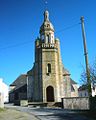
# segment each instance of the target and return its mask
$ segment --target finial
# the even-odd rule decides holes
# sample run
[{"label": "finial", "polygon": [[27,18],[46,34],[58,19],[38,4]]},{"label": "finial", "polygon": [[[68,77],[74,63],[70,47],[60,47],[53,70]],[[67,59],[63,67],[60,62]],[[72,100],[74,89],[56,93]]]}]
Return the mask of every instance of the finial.
[{"label": "finial", "polygon": [[49,12],[46,10],[44,13],[44,21],[49,21]]}]

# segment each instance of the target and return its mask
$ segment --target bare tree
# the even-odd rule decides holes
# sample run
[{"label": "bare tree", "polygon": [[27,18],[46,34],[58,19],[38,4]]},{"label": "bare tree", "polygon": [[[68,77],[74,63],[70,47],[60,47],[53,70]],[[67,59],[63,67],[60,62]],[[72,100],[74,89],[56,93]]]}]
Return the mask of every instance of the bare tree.
[{"label": "bare tree", "polygon": [[[89,65],[89,69],[90,75],[91,84],[94,86],[95,83],[96,85],[96,58],[92,65]],[[80,78],[81,83],[84,83],[82,84],[87,85],[87,76],[85,70],[83,68],[83,72],[81,74],[81,80]]]}]

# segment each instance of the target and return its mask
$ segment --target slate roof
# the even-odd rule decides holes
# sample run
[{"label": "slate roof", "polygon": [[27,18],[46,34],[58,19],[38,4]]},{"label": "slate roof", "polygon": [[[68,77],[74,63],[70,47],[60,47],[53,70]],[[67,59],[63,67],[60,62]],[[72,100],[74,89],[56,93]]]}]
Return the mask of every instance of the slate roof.
[{"label": "slate roof", "polygon": [[10,83],[10,87],[13,86],[15,86],[15,90],[18,89],[23,86],[27,84],[27,78],[26,74],[21,74],[11,85]]},{"label": "slate roof", "polygon": [[88,89],[87,85],[83,85],[79,87],[78,90],[78,91],[87,90]]},{"label": "slate roof", "polygon": [[68,70],[63,67],[63,76],[70,76],[70,74]]},{"label": "slate roof", "polygon": [[70,78],[71,84],[77,84],[75,81]]}]

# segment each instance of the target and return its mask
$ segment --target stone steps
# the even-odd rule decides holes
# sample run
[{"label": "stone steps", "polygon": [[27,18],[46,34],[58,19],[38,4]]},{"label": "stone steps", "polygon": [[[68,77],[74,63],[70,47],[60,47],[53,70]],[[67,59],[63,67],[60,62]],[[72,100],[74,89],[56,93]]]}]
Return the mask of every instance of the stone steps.
[{"label": "stone steps", "polygon": [[41,102],[29,102],[28,105],[30,107],[61,107],[61,102],[49,102],[45,103]]}]

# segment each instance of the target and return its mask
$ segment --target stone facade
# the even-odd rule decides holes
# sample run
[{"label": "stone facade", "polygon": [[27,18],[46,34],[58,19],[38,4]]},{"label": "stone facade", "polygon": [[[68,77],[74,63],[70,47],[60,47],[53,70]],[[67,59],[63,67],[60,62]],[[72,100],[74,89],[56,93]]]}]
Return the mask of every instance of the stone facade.
[{"label": "stone facade", "polygon": [[[61,102],[61,98],[67,97],[71,97],[71,85],[73,85],[72,81],[70,77],[70,73],[64,68],[61,57],[60,46],[60,40],[54,36],[54,28],[52,24],[49,19],[49,13],[50,12],[46,11],[44,13],[44,20],[42,25],[41,25],[39,33],[40,33],[40,37],[38,37],[35,41],[35,61],[32,69],[28,71],[26,75],[22,75],[15,80],[10,86],[12,89],[10,92],[10,101],[13,101],[18,99],[19,100],[25,99],[29,101],[36,102],[46,103],[47,102]],[[74,91],[74,93],[77,93],[77,92]],[[74,95],[78,96],[76,94]]]},{"label": "stone facade", "polygon": [[[28,71],[28,88],[29,93],[28,97],[32,99],[32,101],[43,102],[60,102],[62,97],[71,97],[71,87],[70,76],[69,72],[65,69],[62,63],[61,55],[60,50],[60,40],[56,38],[55,39],[54,32],[54,28],[52,24],[49,20],[49,13],[50,12],[46,11],[44,13],[44,21],[40,28],[40,38],[38,37],[35,42],[35,60],[34,65],[32,69],[33,70]],[[31,92],[30,90],[31,88]]]}]

